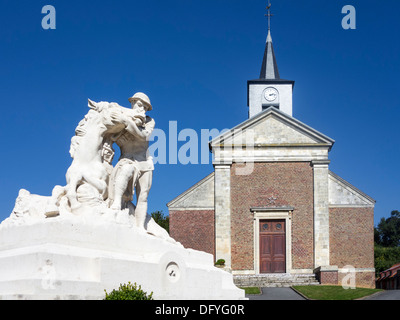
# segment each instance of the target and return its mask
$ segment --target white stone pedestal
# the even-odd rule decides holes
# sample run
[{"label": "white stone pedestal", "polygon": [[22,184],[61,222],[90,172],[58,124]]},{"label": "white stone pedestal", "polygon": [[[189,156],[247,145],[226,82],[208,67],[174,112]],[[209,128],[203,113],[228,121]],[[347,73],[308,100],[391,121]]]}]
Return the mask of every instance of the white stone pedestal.
[{"label": "white stone pedestal", "polygon": [[0,299],[103,299],[105,295],[104,290],[108,292],[118,288],[121,283],[136,282],[148,293],[153,292],[154,299],[204,300],[223,299],[229,300],[244,299],[244,291],[234,286],[232,275],[213,266],[213,256],[206,253],[183,248],[179,243],[173,243],[153,236],[134,227],[116,223],[103,223],[93,224],[93,220],[86,220],[72,216],[47,219],[34,224],[21,225],[3,224],[0,228]]}]

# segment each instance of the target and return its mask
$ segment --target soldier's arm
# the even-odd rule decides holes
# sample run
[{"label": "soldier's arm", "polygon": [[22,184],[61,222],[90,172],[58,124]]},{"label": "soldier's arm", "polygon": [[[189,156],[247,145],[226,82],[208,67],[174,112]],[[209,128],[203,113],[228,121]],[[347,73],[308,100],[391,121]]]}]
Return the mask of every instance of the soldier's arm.
[{"label": "soldier's arm", "polygon": [[152,119],[146,123],[144,128],[140,127],[137,126],[135,122],[131,119],[130,118],[126,119],[126,130],[136,137],[143,140],[149,140],[155,126],[155,120],[148,117],[148,119]]}]

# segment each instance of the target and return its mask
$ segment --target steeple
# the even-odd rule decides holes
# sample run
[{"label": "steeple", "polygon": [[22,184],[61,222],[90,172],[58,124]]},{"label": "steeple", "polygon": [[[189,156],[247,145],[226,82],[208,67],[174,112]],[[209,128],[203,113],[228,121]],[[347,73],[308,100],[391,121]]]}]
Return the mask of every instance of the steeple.
[{"label": "steeple", "polygon": [[271,107],[274,107],[291,116],[293,115],[292,97],[294,84],[294,81],[281,79],[280,76],[274,51],[271,33],[271,17],[273,16],[271,12],[271,4],[269,0],[268,4],[266,17],[268,18],[268,33],[260,75],[258,79],[248,81],[248,95],[249,117],[250,118]]},{"label": "steeple", "polygon": [[271,34],[271,30],[269,28],[268,33],[267,39],[261,70],[260,75],[260,79],[266,79],[271,80],[280,79],[277,63],[274,51]]},{"label": "steeple", "polygon": [[271,80],[280,79],[278,68],[274,51],[271,33],[271,18],[273,15],[271,12],[271,5],[270,0],[268,0],[267,13],[265,16],[268,18],[268,33],[264,55],[260,75],[260,79],[269,79]]}]

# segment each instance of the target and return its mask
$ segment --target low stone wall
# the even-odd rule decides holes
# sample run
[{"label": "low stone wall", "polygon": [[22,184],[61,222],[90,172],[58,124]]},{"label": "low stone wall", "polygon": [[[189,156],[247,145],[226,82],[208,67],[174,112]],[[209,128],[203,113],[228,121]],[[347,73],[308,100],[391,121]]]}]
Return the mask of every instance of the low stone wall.
[{"label": "low stone wall", "polygon": [[234,282],[236,286],[241,287],[290,287],[298,285],[318,285],[319,283],[316,279],[315,274],[267,274],[263,275],[234,275]]}]

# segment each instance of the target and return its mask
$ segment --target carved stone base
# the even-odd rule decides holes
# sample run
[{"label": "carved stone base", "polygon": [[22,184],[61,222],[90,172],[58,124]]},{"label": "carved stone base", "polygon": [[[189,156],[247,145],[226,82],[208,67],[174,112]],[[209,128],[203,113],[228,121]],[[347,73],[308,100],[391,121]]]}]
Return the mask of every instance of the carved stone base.
[{"label": "carved stone base", "polygon": [[72,216],[54,218],[27,225],[0,225],[0,299],[103,299],[105,295],[104,290],[110,292],[121,284],[130,282],[140,284],[147,293],[153,292],[154,299],[194,299],[198,300],[211,299],[244,299],[244,291],[234,286],[232,275],[213,266],[213,256],[206,253],[183,248],[179,243],[172,243],[164,239],[160,239],[134,227],[116,223],[97,223]]}]

